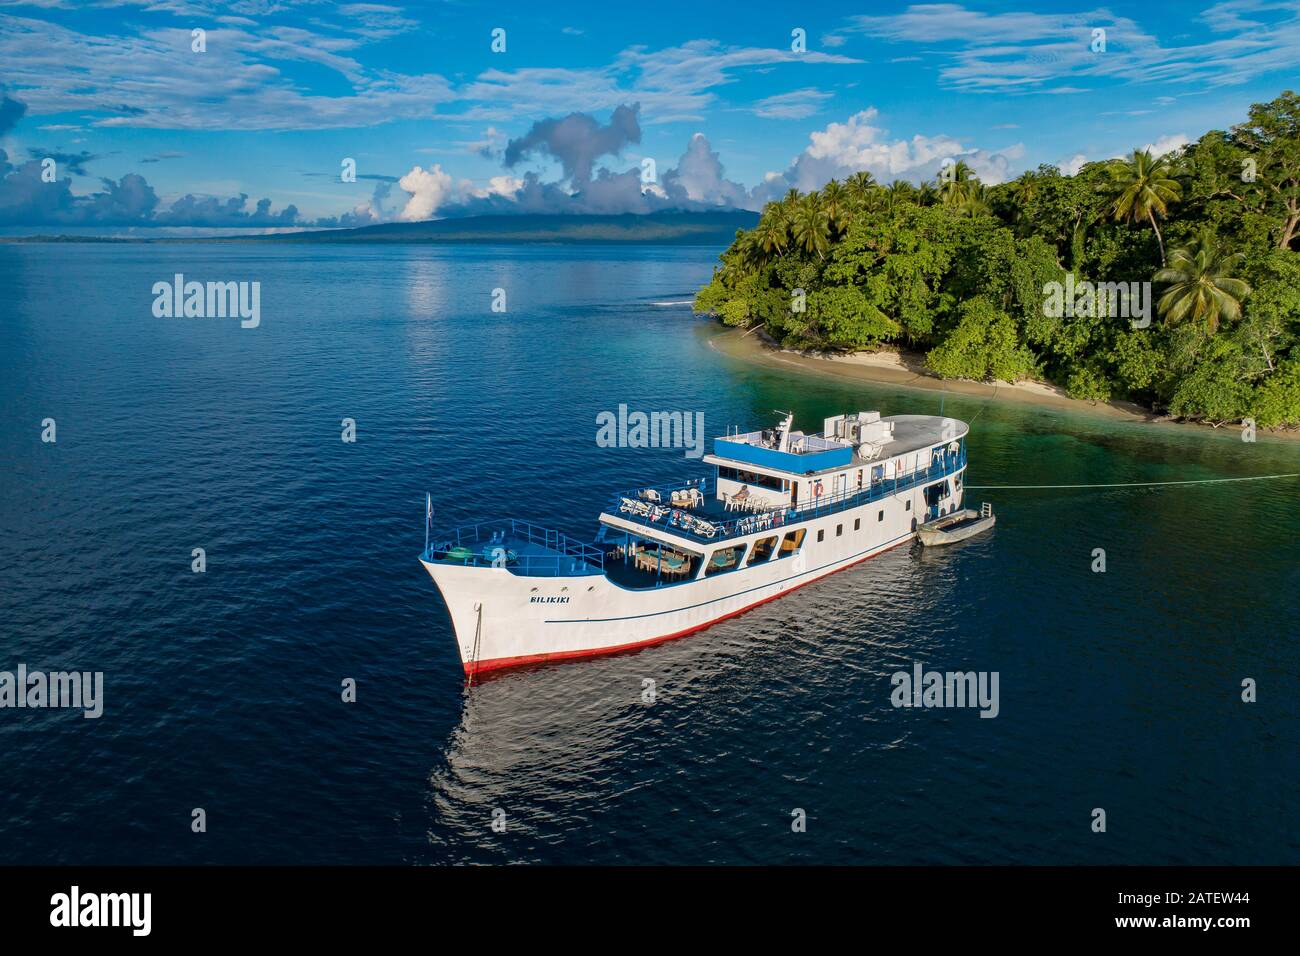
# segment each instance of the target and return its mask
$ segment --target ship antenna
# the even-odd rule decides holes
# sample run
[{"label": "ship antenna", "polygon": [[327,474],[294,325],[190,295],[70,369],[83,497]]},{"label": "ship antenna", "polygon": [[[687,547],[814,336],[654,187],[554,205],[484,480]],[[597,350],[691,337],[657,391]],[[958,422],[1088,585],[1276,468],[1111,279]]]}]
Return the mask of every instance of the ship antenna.
[{"label": "ship antenna", "polygon": [[778,409],[773,409],[776,413],[785,416],[783,420],[778,427],[778,450],[783,452],[788,451],[789,445],[789,438],[793,423],[793,419],[794,415],[793,411],[785,411]]}]

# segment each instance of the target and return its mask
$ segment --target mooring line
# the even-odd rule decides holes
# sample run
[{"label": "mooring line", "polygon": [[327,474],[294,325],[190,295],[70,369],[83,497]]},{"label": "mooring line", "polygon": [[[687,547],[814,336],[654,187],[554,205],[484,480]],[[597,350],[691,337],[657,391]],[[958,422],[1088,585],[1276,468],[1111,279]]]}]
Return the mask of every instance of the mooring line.
[{"label": "mooring line", "polygon": [[1007,490],[1030,489],[1075,489],[1098,488],[1145,487],[1250,481],[1293,478],[1300,478],[1300,472],[1270,475],[1224,478],[1145,482],[1081,484],[1006,485],[964,485],[967,490]]}]

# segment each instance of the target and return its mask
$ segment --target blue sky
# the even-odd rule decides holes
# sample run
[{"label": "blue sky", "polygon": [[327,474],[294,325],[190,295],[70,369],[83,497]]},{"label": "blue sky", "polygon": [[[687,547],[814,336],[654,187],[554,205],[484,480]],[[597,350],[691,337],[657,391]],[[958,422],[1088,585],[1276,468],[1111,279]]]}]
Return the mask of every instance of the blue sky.
[{"label": "blue sky", "polygon": [[[1297,85],[1300,59],[1300,0],[1235,0],[1099,4],[1076,2],[781,4],[609,4],[206,2],[199,0],[104,0],[92,7],[72,0],[0,1],[0,228],[46,231],[53,225],[135,229],[239,226],[262,228],[423,218],[493,211],[644,211],[665,206],[760,206],[763,199],[866,167],[883,181],[931,177],[944,158],[965,158],[988,183],[1046,162],[1067,168],[1149,144],[1164,149],[1242,120],[1249,105]],[[39,182],[39,160],[56,158],[58,182]],[[340,181],[343,158],[356,159],[357,182]],[[642,183],[641,162],[655,161],[655,184]],[[505,53],[490,49],[495,28],[505,29]],[[806,51],[791,49],[794,29],[806,32]],[[206,30],[204,52],[192,50],[195,28]],[[1097,28],[1105,30],[1105,50],[1093,50]]]}]

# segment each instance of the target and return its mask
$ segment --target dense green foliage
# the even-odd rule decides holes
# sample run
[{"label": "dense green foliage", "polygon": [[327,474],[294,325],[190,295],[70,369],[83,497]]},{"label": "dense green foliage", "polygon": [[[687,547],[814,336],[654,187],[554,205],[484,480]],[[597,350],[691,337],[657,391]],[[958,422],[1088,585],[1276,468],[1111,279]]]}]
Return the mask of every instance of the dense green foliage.
[{"label": "dense green foliage", "polygon": [[[928,367],[943,377],[1014,381],[1030,377],[1060,384],[1075,398],[1128,399],[1177,416],[1220,423],[1253,416],[1261,426],[1300,425],[1300,98],[1288,91],[1269,103],[1254,105],[1247,120],[1227,132],[1212,131],[1175,153],[1157,157],[1139,150],[1122,159],[1087,164],[1071,177],[1048,165],[1006,183],[985,187],[961,161],[945,168],[935,183],[880,185],[865,171],[806,195],[793,191],[766,206],[755,229],[738,232],[709,283],[696,296],[696,309],[746,329],[761,325],[771,337],[790,348],[843,351],[894,347],[924,352]],[[1148,283],[1146,297],[1123,299],[1134,284]]]}]

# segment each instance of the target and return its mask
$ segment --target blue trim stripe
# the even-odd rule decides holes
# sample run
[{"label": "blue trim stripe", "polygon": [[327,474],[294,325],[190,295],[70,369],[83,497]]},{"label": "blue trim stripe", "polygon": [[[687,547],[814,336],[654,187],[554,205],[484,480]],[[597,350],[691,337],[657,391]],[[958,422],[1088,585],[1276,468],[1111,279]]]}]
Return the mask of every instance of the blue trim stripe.
[{"label": "blue trim stripe", "polygon": [[717,438],[714,442],[714,455],[738,463],[756,465],[786,472],[799,477],[811,472],[840,467],[848,467],[852,462],[853,450],[848,447],[827,449],[817,452],[798,454]]}]

